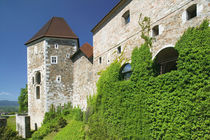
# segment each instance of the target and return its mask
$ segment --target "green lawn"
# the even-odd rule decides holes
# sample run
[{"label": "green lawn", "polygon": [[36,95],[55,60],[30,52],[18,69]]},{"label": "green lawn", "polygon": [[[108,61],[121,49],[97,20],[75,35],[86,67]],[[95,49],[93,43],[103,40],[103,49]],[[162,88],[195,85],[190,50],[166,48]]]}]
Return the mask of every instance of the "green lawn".
[{"label": "green lawn", "polygon": [[7,126],[14,131],[16,131],[16,116],[10,116],[7,120]]},{"label": "green lawn", "polygon": [[68,125],[59,131],[53,139],[54,140],[80,140],[84,139],[84,123],[80,121],[78,121],[72,120]]}]

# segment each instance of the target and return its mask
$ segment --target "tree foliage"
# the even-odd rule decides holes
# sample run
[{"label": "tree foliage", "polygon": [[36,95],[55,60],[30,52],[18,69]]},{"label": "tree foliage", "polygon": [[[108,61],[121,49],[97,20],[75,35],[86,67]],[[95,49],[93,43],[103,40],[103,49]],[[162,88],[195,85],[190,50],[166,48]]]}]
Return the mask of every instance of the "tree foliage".
[{"label": "tree foliage", "polygon": [[19,97],[18,98],[19,108],[19,112],[28,112],[28,91],[27,84],[25,88],[21,88],[21,92]]}]

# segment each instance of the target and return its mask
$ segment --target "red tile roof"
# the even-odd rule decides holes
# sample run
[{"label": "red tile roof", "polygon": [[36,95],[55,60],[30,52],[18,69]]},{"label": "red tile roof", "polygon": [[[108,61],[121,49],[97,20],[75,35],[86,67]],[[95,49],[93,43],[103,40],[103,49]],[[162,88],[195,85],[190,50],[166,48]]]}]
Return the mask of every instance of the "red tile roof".
[{"label": "red tile roof", "polygon": [[93,47],[88,43],[86,43],[82,45],[79,49],[89,58],[93,57]]},{"label": "red tile roof", "polygon": [[78,37],[76,35],[69,26],[64,19],[65,18],[58,17],[54,17],[48,21],[32,38],[24,44],[26,45],[41,38],[46,37],[65,38],[72,39],[78,39]]}]

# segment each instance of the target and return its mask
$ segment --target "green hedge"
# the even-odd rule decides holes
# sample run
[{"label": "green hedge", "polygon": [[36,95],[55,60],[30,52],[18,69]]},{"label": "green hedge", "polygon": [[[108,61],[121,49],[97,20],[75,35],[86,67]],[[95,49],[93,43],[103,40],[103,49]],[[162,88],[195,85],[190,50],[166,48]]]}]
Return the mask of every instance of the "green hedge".
[{"label": "green hedge", "polygon": [[150,44],[147,42],[140,47],[133,50],[131,64],[133,73],[129,81],[120,81],[120,72],[121,64],[116,61],[107,68],[102,74],[97,84],[97,95],[90,101],[86,115],[89,127],[87,135],[90,139],[210,139],[210,112],[209,108],[210,104],[210,78],[210,63],[210,30],[208,21],[204,21],[198,28],[189,28],[175,45],[175,49],[178,51],[179,55],[177,63],[177,70],[157,76],[156,67],[152,60],[152,56],[149,49]]}]

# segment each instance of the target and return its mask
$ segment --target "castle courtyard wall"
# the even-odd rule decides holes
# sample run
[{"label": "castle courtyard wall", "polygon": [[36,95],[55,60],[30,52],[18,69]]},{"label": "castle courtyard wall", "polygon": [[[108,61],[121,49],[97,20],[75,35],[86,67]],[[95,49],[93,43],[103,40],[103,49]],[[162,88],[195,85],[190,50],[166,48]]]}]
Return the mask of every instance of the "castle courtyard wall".
[{"label": "castle courtyard wall", "polygon": [[[108,66],[119,54],[116,53],[119,46],[121,46],[123,51],[125,48],[124,56],[131,59],[131,54],[133,49],[140,46],[144,42],[141,38],[141,29],[138,22],[140,13],[142,13],[143,17],[147,16],[151,18],[151,28],[155,26],[155,25],[159,25],[160,33],[153,41],[153,48],[152,46],[151,51],[153,59],[159,51],[165,47],[174,46],[176,42],[188,27],[193,27],[199,25],[205,19],[210,17],[209,11],[210,5],[207,0],[157,0],[133,0],[129,1],[129,0],[115,12],[103,25],[93,32],[94,59],[93,67],[94,75],[94,83],[96,83],[99,77],[97,73]],[[186,20],[186,9],[193,4],[197,4],[197,16],[189,20]],[[125,24],[122,17],[124,13],[129,10],[130,12],[130,22],[127,24]],[[102,64],[99,63],[99,57],[103,58],[102,59]],[[96,86],[94,88],[96,91]]]},{"label": "castle courtyard wall", "polygon": [[88,96],[89,96],[93,94],[93,76],[92,67],[93,65],[90,59],[89,59],[81,52],[73,59],[74,63],[74,69],[73,86],[73,102],[72,102],[74,107],[79,107],[83,110],[86,110],[87,106],[87,100]]}]

